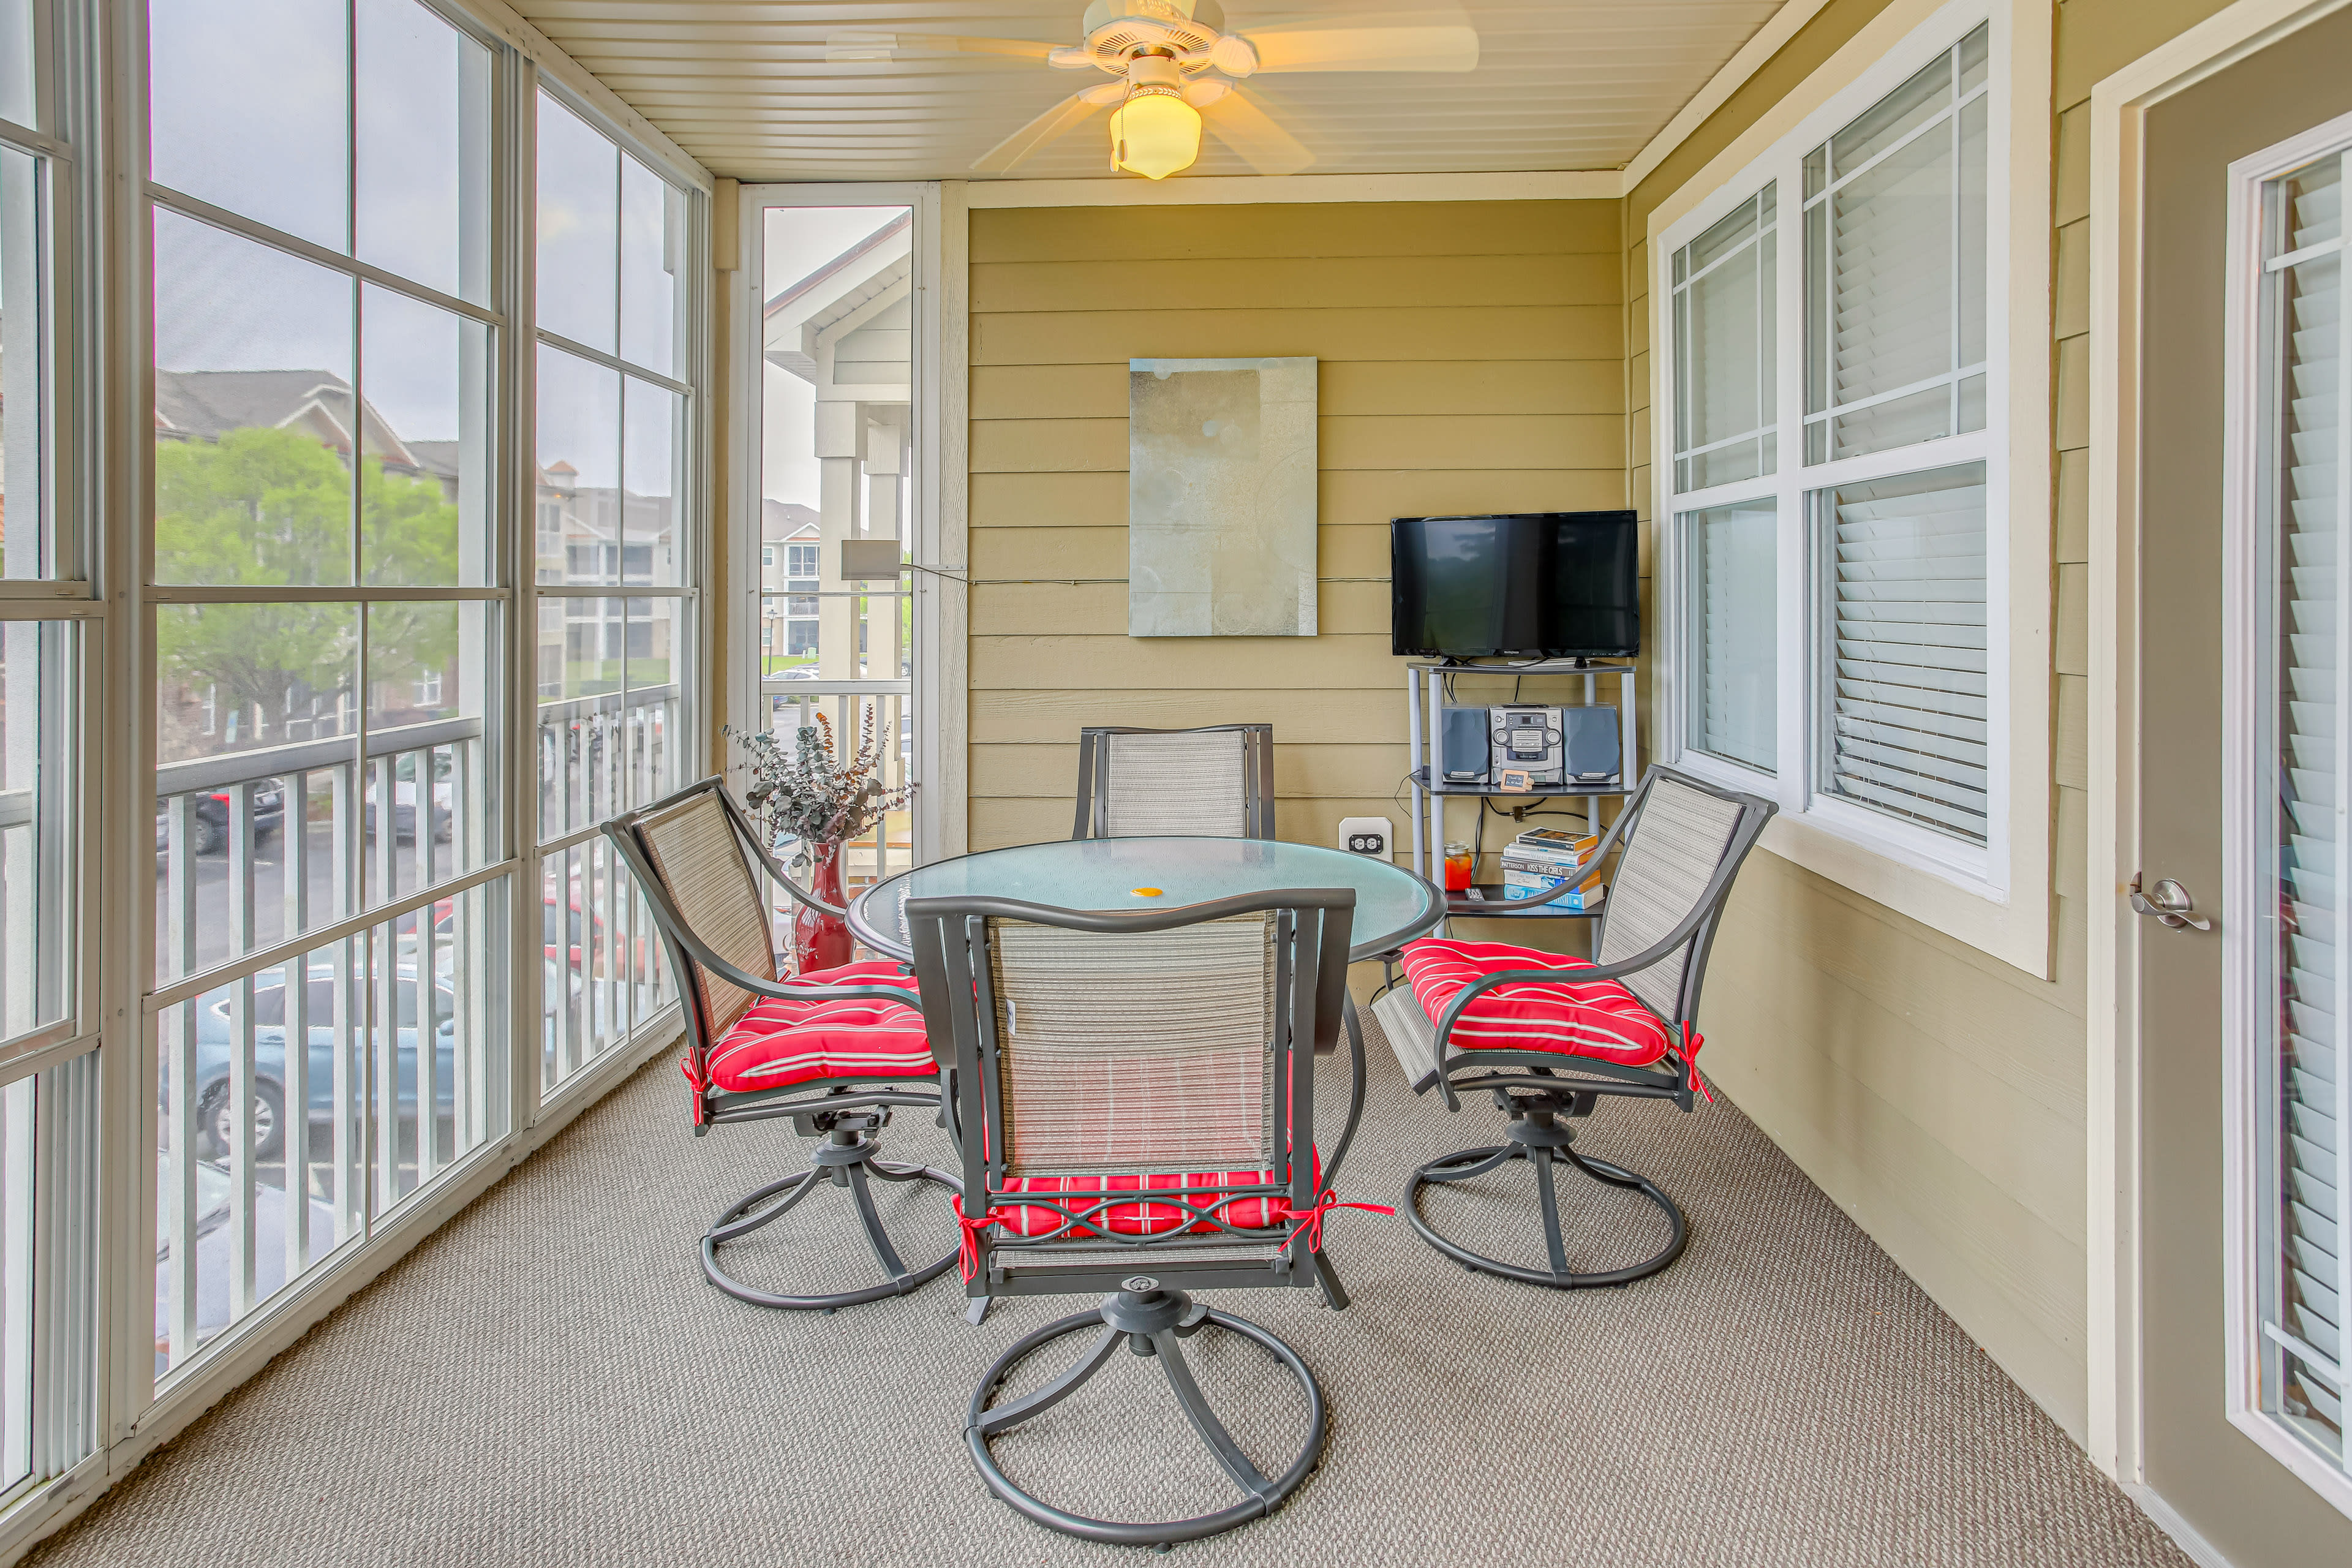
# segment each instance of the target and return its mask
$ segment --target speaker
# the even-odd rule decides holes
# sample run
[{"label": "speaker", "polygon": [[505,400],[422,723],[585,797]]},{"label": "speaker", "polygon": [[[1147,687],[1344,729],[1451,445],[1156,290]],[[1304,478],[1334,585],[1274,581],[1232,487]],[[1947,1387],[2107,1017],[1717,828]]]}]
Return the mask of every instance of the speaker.
[{"label": "speaker", "polygon": [[1618,780],[1622,774],[1620,711],[1615,706],[1585,706],[1562,709],[1562,768],[1568,781],[1593,784]]},{"label": "speaker", "polygon": [[1437,765],[1440,782],[1454,784],[1483,784],[1488,780],[1490,751],[1487,708],[1480,707],[1441,707]]}]

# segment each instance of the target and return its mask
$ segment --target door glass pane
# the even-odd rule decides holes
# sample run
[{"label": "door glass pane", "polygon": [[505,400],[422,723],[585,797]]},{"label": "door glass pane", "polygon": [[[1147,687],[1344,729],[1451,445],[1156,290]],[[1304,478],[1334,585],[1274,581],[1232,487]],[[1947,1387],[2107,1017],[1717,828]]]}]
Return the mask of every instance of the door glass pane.
[{"label": "door glass pane", "polygon": [[355,250],[360,258],[448,294],[482,303],[488,293],[488,167],[491,58],[488,50],[414,0],[356,0],[353,85],[357,184]]},{"label": "door glass pane", "polygon": [[[879,778],[890,789],[908,781],[913,743],[907,719],[913,661],[911,598],[901,591],[906,580],[852,583],[839,576],[841,546],[847,540],[896,540],[903,560],[912,542],[915,213],[905,205],[771,207],[762,214],[762,502],[758,646],[738,655],[757,661],[766,721],[789,733],[823,713],[852,752],[866,717],[888,729]],[[910,818],[901,810],[845,852],[845,876],[852,888],[910,862]]]},{"label": "door glass pane", "polygon": [[48,323],[43,276],[47,247],[47,161],[0,146],[0,576],[27,578],[52,575],[51,507],[48,492]]},{"label": "door glass pane", "polygon": [[1813,493],[1815,565],[1823,625],[1818,658],[1816,741],[1821,791],[1979,845],[1987,841],[1990,731],[1985,560],[1986,468],[1978,463],[1849,485]]},{"label": "door glass pane", "polygon": [[1767,773],[1777,771],[1777,504],[1769,500],[1710,509],[1683,516],[1683,549],[1690,596],[1685,613],[1688,626],[1687,746]]},{"label": "door glass pane", "polygon": [[1809,464],[1889,449],[1983,427],[1982,391],[1964,398],[1960,384],[1984,365],[1987,113],[1980,69],[1990,36],[1982,26],[1815,150],[1809,159],[1806,234],[1807,457]]},{"label": "door glass pane", "polygon": [[313,264],[167,211],[155,211],[155,574],[161,583],[217,585],[337,584],[352,583],[353,536],[352,481],[353,286],[349,279]]},{"label": "door glass pane", "polygon": [[[2347,973],[2341,946],[2348,889],[2340,813],[2346,781],[2345,504],[2341,422],[2347,369],[2341,254],[2332,253],[2268,273],[2263,384],[2266,389],[2265,560],[2263,704],[2276,759],[2277,801],[2270,820],[2276,936],[2266,956],[2280,1005],[2263,1011],[2271,1046],[2264,1062],[2265,1243],[2260,1261],[2262,1402],[2283,1424],[2340,1462],[2343,1458],[2343,1304],[2352,1287],[2344,1243],[2347,1107],[2342,1037]],[[2272,185],[2269,247],[2273,255],[2335,238],[2339,222],[2341,160],[2332,157]]]},{"label": "door glass pane", "polygon": [[1776,185],[1769,184],[1676,254],[1674,311],[1676,377],[1675,489],[1697,489],[1768,474],[1776,468],[1775,323]]},{"label": "door glass pane", "polygon": [[152,169],[155,182],[336,251],[348,247],[349,121],[345,0],[149,0]]},{"label": "door glass pane", "polygon": [[71,955],[68,941],[75,912],[70,898],[74,801],[76,628],[67,622],[0,622],[0,1042],[15,1039],[67,1016]]}]

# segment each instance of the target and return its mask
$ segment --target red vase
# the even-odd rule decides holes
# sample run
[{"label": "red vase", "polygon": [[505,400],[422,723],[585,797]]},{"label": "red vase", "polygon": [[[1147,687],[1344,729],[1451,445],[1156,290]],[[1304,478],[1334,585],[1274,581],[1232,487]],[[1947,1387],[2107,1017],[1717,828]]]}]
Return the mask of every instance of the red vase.
[{"label": "red vase", "polygon": [[[798,907],[793,926],[793,954],[795,972],[802,974],[847,964],[853,957],[853,940],[845,918],[835,915],[827,915],[803,905]],[[843,846],[836,841],[810,845],[812,857],[811,890],[815,898],[835,908],[845,908],[841,858]]]}]

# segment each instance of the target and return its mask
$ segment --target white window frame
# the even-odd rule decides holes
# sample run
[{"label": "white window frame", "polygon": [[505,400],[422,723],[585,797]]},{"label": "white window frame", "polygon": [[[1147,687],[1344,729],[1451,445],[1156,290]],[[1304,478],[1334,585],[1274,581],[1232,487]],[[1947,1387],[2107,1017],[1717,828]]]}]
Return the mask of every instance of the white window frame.
[{"label": "white window frame", "polygon": [[[940,181],[741,185],[730,331],[736,374],[730,416],[733,451],[736,611],[724,660],[731,716],[756,715],[763,726],[760,638],[750,630],[763,624],[762,596],[787,595],[793,545],[786,545],[786,583],[769,590],[761,568],[763,388],[761,343],[766,210],[778,207],[905,206],[914,209],[914,378],[910,388],[911,558],[921,565],[961,575],[964,568],[964,376],[967,355],[962,327],[964,210],[961,196],[945,200]],[[914,864],[961,854],[966,838],[962,758],[964,585],[919,570],[905,574],[913,595],[914,647],[905,709],[912,717],[910,826]],[[854,688],[897,689],[895,680],[824,682],[829,692]],[[742,764],[731,754],[724,765],[740,783]]]},{"label": "white window frame", "polygon": [[[1761,842],[1771,852],[2038,976],[2050,973],[2049,324],[2038,304],[2048,296],[2048,0],[1953,0],[1941,5],[1897,1],[1759,123],[1651,213],[1647,242],[1654,334],[1650,481],[1657,580],[1653,642],[1657,760],[1777,801],[1780,809]],[[1821,464],[1804,465],[1804,156],[1981,24],[1989,24],[1986,423],[1983,430]],[[1811,495],[1837,485],[1981,461],[1987,465],[1987,633],[1991,713],[1987,842],[1980,847],[1822,792],[1819,786]],[[1677,250],[1773,180],[1780,241],[1775,291],[1778,469],[1770,476],[1676,494],[1674,488],[1675,378],[1671,258]],[[1682,514],[1769,497],[1778,500],[1778,773],[1767,774],[1686,747],[1688,623]]]},{"label": "white window frame", "polygon": [[[2272,822],[2263,804],[2277,790],[2260,746],[2275,742],[2260,708],[2263,621],[2256,602],[2271,591],[2263,571],[2266,451],[2273,449],[2261,416],[2265,353],[2264,184],[2336,150],[2352,149],[2352,115],[2347,113],[2230,165],[2226,261],[2223,543],[2222,830],[2225,909],[2252,912],[2274,897],[2263,867],[2274,854],[2262,841]],[[2263,1320],[2262,1281],[2274,1228],[2263,1216],[2275,1199],[2276,1143],[2263,1124],[2274,1126],[2280,1101],[2275,1035],[2276,981],[2267,948],[2277,940],[2273,920],[2245,918],[2221,922],[2222,962],[2224,1321],[2227,1344],[2226,1410],[2230,1422],[2338,1510],[2352,1516],[2352,1450],[2336,1463],[2263,1406],[2262,1382],[2266,1336],[2284,1332]],[[2294,254],[2306,258],[2331,250],[2352,267],[2352,242],[2340,236]],[[2338,1148],[2338,1193],[2352,1149]],[[2326,1357],[2306,1352],[2301,1359],[2326,1367]],[[2337,1127],[2347,1124],[2339,1094]]]}]

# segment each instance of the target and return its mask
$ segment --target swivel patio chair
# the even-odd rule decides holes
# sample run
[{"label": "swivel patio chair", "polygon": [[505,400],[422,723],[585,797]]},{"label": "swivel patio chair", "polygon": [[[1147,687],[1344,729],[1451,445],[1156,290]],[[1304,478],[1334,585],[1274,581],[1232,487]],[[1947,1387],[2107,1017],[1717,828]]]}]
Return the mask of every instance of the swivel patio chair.
[{"label": "swivel patio chair", "polygon": [[[1330,1189],[1347,1140],[1318,1172],[1314,1147],[1314,1049],[1335,1048],[1341,1028],[1353,889],[1265,891],[1150,913],[1088,913],[991,898],[916,899],[908,907],[927,1021],[957,1068],[964,1181],[962,1272],[979,1319],[992,1297],[1104,1291],[1100,1304],[1024,1335],[989,1368],[969,1405],[966,1435],[971,1456],[992,1493],[1039,1524],[1096,1542],[1151,1547],[1214,1534],[1270,1512],[1297,1489],[1318,1461],[1326,1426],[1321,1389],[1298,1352],[1263,1327],[1192,1299],[1194,1288],[1317,1287],[1335,1310],[1348,1300],[1321,1247],[1322,1218],[1339,1205]],[[991,1441],[1076,1394],[1122,1347],[1157,1361],[1183,1414],[1242,1498],[1201,1515],[1152,1523],[1094,1519],[1040,1500],[1004,1475]],[[1270,1354],[1304,1392],[1309,1429],[1297,1455],[1270,1476],[1245,1454],[1208,1404],[1187,1360],[1183,1342],[1209,1328],[1242,1337]],[[1025,1396],[991,1404],[1020,1363],[1056,1341],[1088,1336],[1076,1364]],[[1351,1067],[1361,1082],[1361,1043],[1352,1040]]]},{"label": "swivel patio chair", "polygon": [[1105,727],[1081,729],[1076,825],[1073,838],[1181,836],[1275,838],[1272,725],[1251,723],[1170,731]]},{"label": "swivel patio chair", "polygon": [[[727,1207],[701,1238],[702,1268],[712,1284],[738,1300],[768,1307],[824,1311],[911,1292],[954,1265],[954,1251],[915,1268],[906,1265],[882,1223],[869,1183],[929,1182],[958,1193],[957,1179],[934,1168],[883,1161],[877,1136],[897,1106],[944,1107],[945,1080],[928,1042],[910,977],[894,962],[865,962],[788,979],[780,977],[766,914],[750,869],[756,865],[802,903],[814,903],[774,861],[719,779],[714,776],[603,826],[645,894],[681,984],[688,1047],[682,1068],[694,1090],[694,1133],[701,1137],[714,1124],[789,1118],[801,1137],[822,1138],[806,1170],[761,1186]],[[826,1187],[847,1192],[885,1280],[868,1287],[827,1292],[778,1293],[746,1285],[722,1269],[718,1250],[782,1219],[806,1198]]]},{"label": "swivel patio chair", "polygon": [[[1418,1168],[1402,1200],[1407,1218],[1435,1249],[1473,1269],[1555,1289],[1622,1285],[1664,1269],[1683,1253],[1689,1223],[1675,1201],[1649,1178],[1576,1150],[1573,1121],[1589,1115],[1602,1095],[1671,1100],[1686,1112],[1705,1090],[1696,1072],[1696,1014],[1713,932],[1737,872],[1776,805],[1664,767],[1653,767],[1585,871],[1547,895],[1555,899],[1598,875],[1612,847],[1623,848],[1596,938],[1596,963],[1506,945],[1422,939],[1404,947],[1402,963],[1410,986],[1392,987],[1372,1004],[1414,1093],[1437,1089],[1448,1111],[1461,1109],[1463,1092],[1486,1089],[1507,1119],[1504,1143],[1452,1152]],[[1521,1161],[1533,1170],[1549,1267],[1534,1268],[1482,1254],[1440,1233],[1420,1207],[1425,1187],[1473,1180]],[[1601,1184],[1636,1191],[1664,1212],[1670,1233],[1664,1247],[1643,1261],[1602,1271],[1570,1270],[1553,1175],[1562,1165]]]}]

